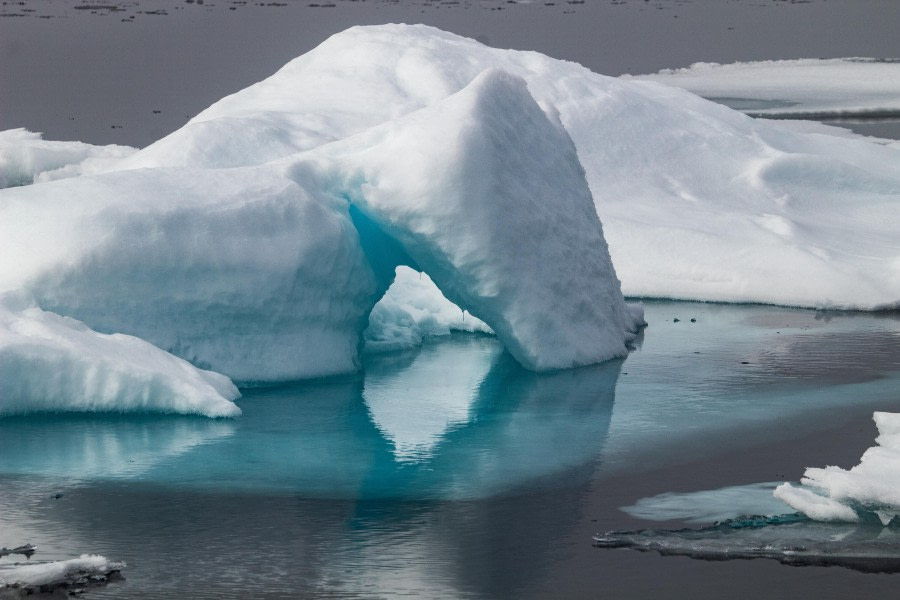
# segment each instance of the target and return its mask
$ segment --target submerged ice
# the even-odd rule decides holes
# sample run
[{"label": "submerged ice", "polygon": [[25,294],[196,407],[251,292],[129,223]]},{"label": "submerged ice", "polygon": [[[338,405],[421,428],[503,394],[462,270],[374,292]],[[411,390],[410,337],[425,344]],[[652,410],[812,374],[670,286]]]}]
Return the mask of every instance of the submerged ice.
[{"label": "submerged ice", "polygon": [[[209,380],[208,369],[242,382],[270,382],[351,372],[359,368],[361,352],[413,347],[424,335],[455,329],[493,332],[520,363],[534,371],[573,367],[622,356],[642,319],[639,308],[626,305],[622,294],[865,309],[896,306],[900,299],[900,259],[895,244],[900,149],[857,140],[799,132],[755,120],[677,89],[651,83],[614,79],[535,53],[500,50],[424,26],[390,25],[347,29],[269,78],[212,105],[182,128],[142,150],[50,142],[18,129],[0,140],[0,152],[11,176],[0,193],[0,294],[18,299],[3,310],[21,320],[36,314],[13,307],[24,298],[45,315],[71,316],[91,332],[71,341],[66,368],[91,381],[93,367],[79,344],[113,333],[134,336],[191,363],[172,363],[157,375],[170,388]],[[4,333],[0,395],[6,406],[29,399],[34,382],[21,378],[17,366],[30,351],[27,341]],[[191,402],[174,407],[131,397],[118,407],[226,414]],[[41,409],[89,408],[80,402],[42,402]],[[212,387],[227,404],[236,395],[217,384]],[[409,285],[414,270],[429,276],[422,285]],[[111,378],[104,389],[129,389]]]}]

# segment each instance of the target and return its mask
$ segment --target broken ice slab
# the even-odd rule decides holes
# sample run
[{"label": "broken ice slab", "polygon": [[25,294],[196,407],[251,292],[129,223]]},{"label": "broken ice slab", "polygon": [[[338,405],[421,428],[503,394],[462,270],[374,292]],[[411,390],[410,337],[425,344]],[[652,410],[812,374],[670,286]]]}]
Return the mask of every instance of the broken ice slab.
[{"label": "broken ice slab", "polygon": [[121,572],[126,563],[111,561],[103,556],[83,554],[78,558],[60,561],[17,563],[0,565],[0,592],[3,598],[39,594],[67,593],[71,595],[78,594],[86,588],[100,586],[121,579]]},{"label": "broken ice slab", "polygon": [[644,552],[655,551],[663,555],[676,555],[705,560],[716,560],[769,558],[791,566],[839,566],[863,572],[900,572],[900,528],[882,526],[879,520],[867,519],[859,523],[830,523],[813,521],[798,513],[770,517],[748,517],[726,521],[702,528],[688,528],[675,530],[653,529],[629,531],[613,531],[594,536],[594,546],[602,548],[628,548]]}]

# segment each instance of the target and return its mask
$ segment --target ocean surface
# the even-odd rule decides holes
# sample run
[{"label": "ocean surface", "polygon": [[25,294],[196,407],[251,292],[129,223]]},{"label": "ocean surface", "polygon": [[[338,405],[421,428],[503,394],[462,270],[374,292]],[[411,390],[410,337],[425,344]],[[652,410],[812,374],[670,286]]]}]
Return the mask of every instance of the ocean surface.
[{"label": "ocean surface", "polygon": [[[807,466],[853,466],[876,435],[871,412],[900,410],[900,317],[895,313],[854,314],[756,306],[647,302],[647,329],[627,360],[542,376],[521,370],[492,337],[455,334],[410,353],[368,356],[361,376],[244,391],[242,418],[231,420],[142,415],[40,415],[0,419],[0,546],[36,544],[35,560],[56,560],[91,552],[126,561],[125,580],[88,593],[91,598],[403,597],[454,598],[895,598],[898,575],[865,572],[856,565],[798,568],[772,560],[713,561],[593,547],[593,534],[622,529],[700,527],[686,517],[655,520],[622,509],[662,495],[798,480]],[[501,47],[537,50],[612,75],[653,72],[697,62],[856,56],[900,57],[900,4],[891,0],[663,0],[522,2],[343,0],[307,2],[90,2],[29,0],[0,6],[0,130],[19,126],[45,133],[46,138],[143,146],[179,127],[212,102],[261,79],[348,25],[421,21]],[[900,138],[896,123],[848,124],[869,134]]]},{"label": "ocean surface", "polygon": [[89,593],[96,598],[396,597],[495,598],[749,598],[803,595],[821,598],[894,597],[897,576],[838,567],[793,568],[771,560],[706,561],[592,546],[593,534],[622,529],[699,527],[683,518],[636,517],[621,510],[647,497],[800,479],[805,466],[853,466],[875,437],[872,410],[900,411],[900,318],[897,314],[823,313],[809,310],[674,302],[647,302],[648,327],[626,360],[539,376],[521,369],[492,337],[457,333],[406,354],[368,356],[363,374],[355,377],[249,390],[239,402],[244,416],[233,420],[141,415],[36,415],[0,419],[0,545],[36,544],[41,561],[95,553],[126,562],[125,580]]}]

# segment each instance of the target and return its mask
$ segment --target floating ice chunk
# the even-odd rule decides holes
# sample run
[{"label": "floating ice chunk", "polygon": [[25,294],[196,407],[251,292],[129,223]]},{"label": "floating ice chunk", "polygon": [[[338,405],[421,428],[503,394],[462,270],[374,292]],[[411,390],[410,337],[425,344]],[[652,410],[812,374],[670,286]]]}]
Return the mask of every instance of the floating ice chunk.
[{"label": "floating ice chunk", "polygon": [[104,584],[126,567],[125,563],[112,561],[103,556],[82,554],[79,558],[50,562],[18,563],[10,565],[0,565],[0,592],[5,591],[16,590],[24,596],[36,593],[52,593],[59,589],[67,589]]},{"label": "floating ice chunk", "polygon": [[0,298],[0,415],[39,411],[124,411],[193,413],[216,417],[240,415],[240,409],[232,402],[241,395],[228,378],[217,373],[201,370],[135,337],[120,334],[104,335],[91,330],[79,321],[47,312],[12,298]]},{"label": "floating ice chunk", "polygon": [[796,118],[861,117],[900,117],[900,62],[866,58],[838,58],[834,59],[810,59],[743,62],[730,64],[696,63],[687,68],[663,70],[655,74],[633,76],[634,79],[649,80],[683,88],[706,98],[715,99],[749,114],[771,116],[788,116]]},{"label": "floating ice chunk", "polygon": [[[874,513],[884,523],[889,523],[900,509],[900,413],[875,412],[873,417],[880,434],[876,439],[877,445],[866,450],[858,465],[847,470],[834,466],[822,468],[807,468],[802,483],[826,495],[831,503],[839,504],[852,512],[850,507]],[[806,512],[806,508],[800,508],[813,494],[807,490],[792,488],[784,499],[800,510]],[[815,514],[805,513],[812,518],[821,518]],[[797,504],[792,503],[788,498],[795,499]]]},{"label": "floating ice chunk", "polygon": [[604,548],[629,548],[641,551],[656,551],[664,555],[677,555],[706,560],[750,559],[769,558],[791,566],[838,566],[865,572],[900,572],[900,536],[897,531],[867,524],[853,524],[811,521],[797,514],[766,518],[754,517],[738,519],[698,529],[614,531],[596,535],[594,541],[596,546]]},{"label": "floating ice chunk", "polygon": [[841,503],[803,488],[795,487],[789,483],[784,483],[774,490],[773,495],[796,510],[817,521],[831,521],[854,522],[858,521],[859,517],[853,509]]},{"label": "floating ice chunk", "polygon": [[96,146],[80,142],[44,141],[40,133],[34,133],[20,128],[0,132],[0,188],[31,184],[36,181],[45,181],[100,171],[110,167],[124,158],[136,152],[136,148],[114,145]]}]

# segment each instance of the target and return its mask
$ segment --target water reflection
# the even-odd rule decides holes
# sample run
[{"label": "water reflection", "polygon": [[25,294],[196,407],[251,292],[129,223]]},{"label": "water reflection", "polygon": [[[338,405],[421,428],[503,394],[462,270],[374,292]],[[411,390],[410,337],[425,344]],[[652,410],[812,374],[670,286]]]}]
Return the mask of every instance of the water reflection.
[{"label": "water reflection", "polygon": [[[558,545],[546,541],[572,536],[606,437],[621,360],[589,368],[539,375],[523,370],[491,337],[459,336],[403,357],[370,362],[364,377],[338,381],[303,383],[279,389],[249,390],[242,401],[243,417],[227,422],[192,419],[162,419],[171,429],[127,427],[128,418],[97,419],[41,416],[5,422],[21,443],[4,438],[1,480],[20,490],[14,494],[16,533],[37,544],[41,559],[92,551],[129,562],[125,583],[96,593],[96,597],[176,595],[243,598],[251,588],[275,595],[375,595],[391,588],[433,598],[504,596],[520,592],[553,569]],[[101,456],[86,459],[94,467],[79,472],[81,481],[55,501],[41,482],[7,475],[12,472],[65,477],[67,467],[58,458],[68,448],[93,448],[97,437],[103,438],[104,456],[115,458],[115,448],[141,448],[123,453],[113,478],[101,473]],[[197,426],[228,427],[198,443]],[[41,443],[26,439],[56,439],[60,452],[46,452]],[[126,457],[157,455],[132,470]],[[541,549],[521,543],[536,536],[543,540]],[[71,457],[72,464],[91,455],[84,449]],[[194,549],[186,566],[183,549]]]},{"label": "water reflection", "polygon": [[62,415],[20,416],[0,419],[0,474],[36,474],[49,477],[81,480],[137,478],[164,462],[190,452],[200,446],[226,439],[235,433],[233,422],[206,418],[159,415],[66,414]]},{"label": "water reflection", "polygon": [[0,473],[18,473],[83,480],[126,479],[220,490],[291,491],[310,497],[345,498],[480,498],[500,493],[527,482],[591,462],[603,450],[621,361],[593,367],[541,375],[522,370],[493,337],[458,336],[437,344],[427,345],[414,355],[371,360],[363,377],[329,382],[308,382],[276,389],[249,390],[240,402],[245,414],[232,422],[192,418],[101,416],[37,416],[0,420]]}]

